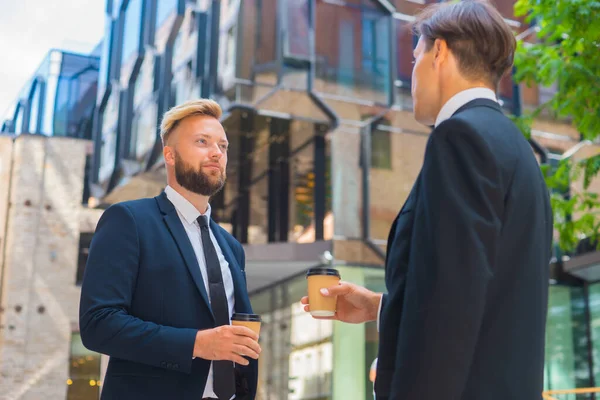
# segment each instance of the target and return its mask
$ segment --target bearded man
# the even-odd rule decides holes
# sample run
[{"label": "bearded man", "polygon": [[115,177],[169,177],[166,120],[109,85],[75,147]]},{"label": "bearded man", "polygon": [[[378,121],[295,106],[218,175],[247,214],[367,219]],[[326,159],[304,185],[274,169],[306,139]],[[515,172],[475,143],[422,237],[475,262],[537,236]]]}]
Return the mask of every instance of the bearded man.
[{"label": "bearded man", "polygon": [[248,328],[230,325],[232,313],[252,313],[246,285],[244,250],[240,243],[212,220],[209,198],[225,186],[228,140],[219,119],[222,112],[220,106],[212,100],[200,99],[177,106],[165,113],[161,126],[161,134],[168,186],[158,197],[114,204],[103,213],[92,241],[82,286],[80,308],[80,330],[83,343],[88,349],[111,356],[102,390],[102,399],[226,399],[254,399],[257,381],[257,359],[261,351],[256,334]]}]

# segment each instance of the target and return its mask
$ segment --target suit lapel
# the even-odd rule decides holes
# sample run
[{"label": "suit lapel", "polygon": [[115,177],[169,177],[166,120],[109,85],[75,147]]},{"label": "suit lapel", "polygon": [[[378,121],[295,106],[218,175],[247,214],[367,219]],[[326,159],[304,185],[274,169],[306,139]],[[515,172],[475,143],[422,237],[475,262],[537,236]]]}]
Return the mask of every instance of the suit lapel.
[{"label": "suit lapel", "polygon": [[195,284],[207,306],[214,321],[214,318],[200,269],[198,262],[191,243],[178,215],[176,210],[172,204],[168,199],[164,191],[160,196],[156,197],[159,207],[164,215],[163,217],[166,224],[177,245]]},{"label": "suit lapel", "polygon": [[211,219],[210,224],[211,230],[217,241],[225,258],[228,262],[232,277],[234,287],[235,307],[235,312],[246,313],[252,313],[252,309],[250,304],[246,286],[246,280],[241,268],[237,260],[234,256],[231,248],[220,231],[220,227]]}]

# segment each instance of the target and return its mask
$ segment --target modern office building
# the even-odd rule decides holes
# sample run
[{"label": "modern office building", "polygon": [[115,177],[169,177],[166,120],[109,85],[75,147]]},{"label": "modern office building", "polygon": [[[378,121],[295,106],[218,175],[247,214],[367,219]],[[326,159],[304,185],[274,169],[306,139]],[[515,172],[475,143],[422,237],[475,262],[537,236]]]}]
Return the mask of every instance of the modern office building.
[{"label": "modern office building", "polygon": [[[380,291],[385,291],[383,266],[388,229],[407,196],[420,170],[429,129],[413,120],[410,93],[412,53],[416,40],[409,26],[415,14],[431,0],[107,0],[106,33],[102,47],[91,137],[93,146],[89,172],[89,195],[84,197],[88,206],[103,208],[117,201],[157,195],[166,185],[158,128],[162,114],[172,106],[197,97],[214,97],[224,108],[223,122],[230,141],[228,179],[225,189],[211,200],[215,219],[245,244],[248,282],[255,311],[263,316],[259,399],[372,399],[368,370],[377,353],[378,336],[375,324],[353,325],[314,321],[302,311],[298,301],[306,290],[304,274],[308,267],[327,264],[339,268],[344,279]],[[548,329],[546,388],[593,387],[600,379],[600,316],[600,277],[592,266],[600,264],[594,251],[566,255],[558,252],[553,260]],[[579,135],[569,124],[541,117],[534,123],[531,144],[541,163],[553,163],[561,157],[585,158],[597,151],[597,146],[581,144]],[[515,85],[510,75],[501,83],[498,95],[507,113],[518,114],[547,100],[553,89]],[[514,0],[498,0],[496,4],[516,33],[528,37],[531,27],[513,16]],[[5,131],[23,123],[17,114],[5,123]]]}]

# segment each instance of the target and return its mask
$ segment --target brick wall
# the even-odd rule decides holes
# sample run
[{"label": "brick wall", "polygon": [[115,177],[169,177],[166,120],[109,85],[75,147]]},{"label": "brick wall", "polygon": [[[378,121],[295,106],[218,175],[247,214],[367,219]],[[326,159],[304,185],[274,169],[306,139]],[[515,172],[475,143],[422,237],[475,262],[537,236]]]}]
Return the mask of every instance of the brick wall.
[{"label": "brick wall", "polygon": [[[0,232],[4,232],[6,239],[3,272],[0,337],[0,392],[4,399],[64,399],[66,395],[71,333],[73,325],[77,327],[79,291],[75,284],[79,242],[79,213],[82,195],[86,142],[74,139],[22,135],[17,137],[12,146],[13,160],[7,223],[0,225]],[[1,165],[0,178],[0,193],[7,193],[8,176],[4,171],[10,142],[3,140],[0,144]],[[0,219],[7,201],[0,196]]]}]

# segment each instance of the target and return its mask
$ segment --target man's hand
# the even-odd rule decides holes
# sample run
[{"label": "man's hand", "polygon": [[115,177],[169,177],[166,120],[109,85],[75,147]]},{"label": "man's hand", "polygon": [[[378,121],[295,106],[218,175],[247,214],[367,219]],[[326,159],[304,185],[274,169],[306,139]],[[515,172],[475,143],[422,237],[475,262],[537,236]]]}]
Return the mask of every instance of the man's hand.
[{"label": "man's hand", "polygon": [[228,360],[244,366],[250,363],[243,357],[249,357],[254,359],[258,359],[261,350],[256,333],[249,328],[241,326],[224,325],[211,329],[198,331],[196,335],[193,356],[209,360]]},{"label": "man's hand", "polygon": [[[370,291],[365,288],[346,282],[340,282],[340,284],[328,289],[321,289],[321,294],[326,297],[332,297],[337,296],[337,307],[336,315],[332,317],[313,317],[317,319],[333,319],[348,323],[361,323],[376,320],[382,294]],[[301,303],[305,305],[304,310],[309,313],[310,309],[307,295],[301,299]]]}]

